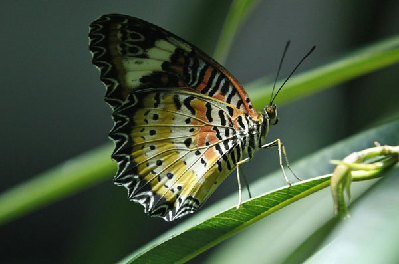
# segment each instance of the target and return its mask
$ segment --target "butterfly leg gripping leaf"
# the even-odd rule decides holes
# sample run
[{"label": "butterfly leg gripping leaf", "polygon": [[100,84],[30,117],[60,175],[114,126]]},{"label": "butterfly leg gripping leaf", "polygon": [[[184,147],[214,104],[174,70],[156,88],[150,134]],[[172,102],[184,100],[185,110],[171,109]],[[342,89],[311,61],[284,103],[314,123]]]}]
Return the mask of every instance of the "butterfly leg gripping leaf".
[{"label": "butterfly leg gripping leaf", "polygon": [[237,176],[238,188],[239,194],[238,205],[237,203],[236,209],[238,210],[242,202],[242,189],[240,179],[240,165],[249,161],[249,158],[246,158],[242,160],[237,162],[236,167],[237,165]]},{"label": "butterfly leg gripping leaf", "polygon": [[265,144],[261,147],[264,149],[275,147],[278,147],[279,159],[279,163],[283,173],[285,179],[288,184],[290,185],[292,184],[289,180],[285,172],[283,164],[282,157],[284,154],[284,159],[287,167],[291,172],[298,180],[303,180],[297,176],[292,169],[289,164],[289,163],[286,152],[285,147],[282,142],[279,138],[273,141]]}]

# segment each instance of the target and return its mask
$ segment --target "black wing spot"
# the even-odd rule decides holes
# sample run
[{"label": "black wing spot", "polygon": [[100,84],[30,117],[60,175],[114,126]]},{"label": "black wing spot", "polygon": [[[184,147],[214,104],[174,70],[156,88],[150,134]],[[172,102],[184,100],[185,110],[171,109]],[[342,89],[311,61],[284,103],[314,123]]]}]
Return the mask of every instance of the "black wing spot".
[{"label": "black wing spot", "polygon": [[222,171],[222,164],[220,160],[217,160],[216,164],[217,162],[217,167],[220,172]]},{"label": "black wing spot", "polygon": [[181,108],[181,103],[178,95],[176,93],[173,98],[174,102],[175,105],[177,110],[180,110]]},{"label": "black wing spot", "polygon": [[212,107],[210,103],[208,102],[205,104],[206,108],[206,116],[209,122],[213,122],[213,119],[211,114],[212,110]]},{"label": "black wing spot", "polygon": [[172,179],[174,175],[173,173],[169,172],[168,172],[166,176],[167,176],[168,179]]},{"label": "black wing spot", "polygon": [[244,129],[245,127],[245,125],[244,125],[242,116],[239,116],[237,120],[237,121],[240,126],[240,127]]},{"label": "black wing spot", "polygon": [[221,94],[224,96],[226,95],[229,90],[229,83],[226,79],[222,86],[221,90]]},{"label": "black wing spot", "polygon": [[234,112],[234,109],[232,107],[228,106],[227,109],[230,116],[233,116]]},{"label": "black wing spot", "polygon": [[160,103],[160,93],[156,93],[154,97],[155,101],[154,104],[154,108],[158,108],[158,107]]},{"label": "black wing spot", "polygon": [[223,110],[219,110],[218,112],[220,120],[222,126],[225,126],[226,124],[226,118],[225,118]]},{"label": "black wing spot", "polygon": [[191,145],[192,141],[192,139],[190,138],[188,138],[184,140],[184,145],[185,143],[186,147],[189,147]]},{"label": "black wing spot", "polygon": [[192,115],[196,115],[194,114],[196,113],[194,108],[191,105],[191,101],[195,99],[194,96],[188,96],[183,102],[186,107],[191,113]]},{"label": "black wing spot", "polygon": [[243,103],[244,102],[240,99],[241,100],[238,100],[237,104],[237,108],[240,109],[240,108]]}]

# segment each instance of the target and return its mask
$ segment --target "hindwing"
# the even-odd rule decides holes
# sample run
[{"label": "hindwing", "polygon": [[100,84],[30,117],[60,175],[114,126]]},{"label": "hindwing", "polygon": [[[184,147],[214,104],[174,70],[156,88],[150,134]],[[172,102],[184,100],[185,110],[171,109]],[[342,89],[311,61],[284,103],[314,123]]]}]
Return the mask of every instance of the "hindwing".
[{"label": "hindwing", "polygon": [[114,183],[125,186],[128,190],[130,199],[140,203],[145,207],[145,211],[151,215],[162,217],[166,220],[171,221],[193,212],[202,204],[231,171],[235,167],[235,163],[231,159],[231,154],[236,159],[240,159],[242,154],[237,139],[237,118],[243,115],[241,111],[230,105],[210,97],[196,93],[178,90],[171,88],[148,88],[133,91],[122,106],[114,112],[115,125],[110,134],[117,144],[112,158],[120,165]]}]

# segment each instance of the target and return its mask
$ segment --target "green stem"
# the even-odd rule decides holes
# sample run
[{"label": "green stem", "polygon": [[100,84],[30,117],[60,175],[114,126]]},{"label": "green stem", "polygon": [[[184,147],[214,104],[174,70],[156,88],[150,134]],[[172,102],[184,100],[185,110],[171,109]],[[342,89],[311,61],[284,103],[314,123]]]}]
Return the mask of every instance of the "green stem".
[{"label": "green stem", "polygon": [[[329,87],[340,84],[348,80],[399,62],[399,35],[377,42],[350,54],[342,58],[322,66],[310,71],[295,75],[284,87],[283,91],[278,95],[277,102],[279,105],[288,103],[310,95]],[[245,86],[256,109],[261,109],[269,99],[273,84],[265,85],[265,81],[257,80]],[[312,56],[317,56],[317,48],[316,50]],[[277,84],[277,88],[282,83],[281,81]]]},{"label": "green stem", "polygon": [[[344,158],[342,162],[333,162],[338,164],[331,179],[331,190],[334,201],[335,212],[342,217],[346,217],[348,213],[344,195],[345,190],[349,199],[350,197],[350,186],[352,181],[362,181],[380,177],[383,171],[391,167],[397,163],[399,159],[399,146],[376,146],[378,147],[369,148],[358,152],[354,152]],[[367,163],[370,159],[372,163]],[[365,163],[367,164],[358,164],[360,163]]]},{"label": "green stem", "polygon": [[116,166],[109,157],[113,147],[108,144],[81,155],[73,159],[65,162],[60,165],[29,180],[19,185],[9,189],[0,195],[0,225],[15,218],[31,212],[33,210],[44,206],[69,195],[77,192],[82,189],[100,182],[106,179],[111,180]]},{"label": "green stem", "polygon": [[251,11],[259,1],[257,0],[235,0],[231,5],[224,24],[217,44],[215,49],[214,56],[213,56],[215,60],[222,64],[226,63],[225,62],[235,36],[239,28],[245,19]]}]

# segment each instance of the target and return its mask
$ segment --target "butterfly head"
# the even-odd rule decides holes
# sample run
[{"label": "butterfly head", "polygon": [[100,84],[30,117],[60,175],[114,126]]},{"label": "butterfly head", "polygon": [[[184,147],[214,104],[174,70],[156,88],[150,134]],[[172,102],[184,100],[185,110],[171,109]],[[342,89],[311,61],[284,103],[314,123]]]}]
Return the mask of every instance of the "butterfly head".
[{"label": "butterfly head", "polygon": [[263,119],[268,121],[265,122],[268,122],[268,126],[277,124],[278,122],[277,107],[274,103],[274,101],[279,93],[290,78],[305,59],[315,50],[315,46],[312,47],[308,52],[300,61],[291,72],[278,89],[274,94],[275,88],[275,87],[281,68],[283,60],[290,44],[290,41],[288,41],[284,49],[282,57],[280,61],[279,67],[277,73],[273,86],[269,104],[264,108]]},{"label": "butterfly head", "polygon": [[267,119],[270,125],[274,125],[278,123],[278,121],[277,106],[274,104],[273,104],[266,106],[264,109],[264,118]]},{"label": "butterfly head", "polygon": [[271,125],[274,125],[278,123],[277,106],[274,104],[269,104],[263,109],[261,125],[260,130],[260,136],[262,141],[265,140]]}]

